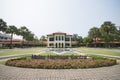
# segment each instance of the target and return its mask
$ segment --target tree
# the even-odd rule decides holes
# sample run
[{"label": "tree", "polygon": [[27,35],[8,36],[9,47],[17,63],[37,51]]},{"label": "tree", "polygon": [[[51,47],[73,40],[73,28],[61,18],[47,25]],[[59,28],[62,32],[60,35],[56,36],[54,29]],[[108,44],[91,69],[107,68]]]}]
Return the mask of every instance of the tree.
[{"label": "tree", "polygon": [[18,30],[17,29],[14,25],[10,25],[10,27],[9,25],[6,31],[6,33],[7,33],[11,34],[10,47],[11,50],[13,46],[12,45],[13,34],[16,34]]},{"label": "tree", "polygon": [[22,37],[23,35],[23,41],[28,35],[29,31],[27,27],[23,26],[21,28],[20,26],[19,33]]},{"label": "tree", "polygon": [[120,41],[120,25],[119,27],[118,25],[119,29],[117,29],[117,35],[116,40],[119,41]]},{"label": "tree", "polygon": [[45,36],[43,34],[40,38],[40,41],[47,41]]},{"label": "tree", "polygon": [[25,26],[21,26],[23,27],[20,27],[19,31],[19,35],[23,36],[23,40],[22,45],[23,47],[24,41],[28,36],[29,32],[30,33],[29,29]]},{"label": "tree", "polygon": [[80,46],[80,43],[84,42],[83,41],[82,36],[80,36],[77,34],[73,34],[72,37],[72,41],[77,41],[78,43],[77,47],[78,46]]},{"label": "tree", "polygon": [[37,36],[35,36],[34,39],[34,41],[38,41],[39,43],[39,40]]},{"label": "tree", "polygon": [[30,32],[26,33],[29,35],[27,36],[26,37],[25,39],[28,41],[34,41],[34,34]]},{"label": "tree", "polygon": [[83,41],[83,40],[82,36],[78,36],[77,40],[78,42],[78,46],[80,46],[80,45]]},{"label": "tree", "polygon": [[[94,27],[90,29],[88,33],[88,36],[94,40],[96,43],[96,39],[101,37],[101,33],[99,29],[100,28]],[[93,45],[96,47],[96,44]]]},{"label": "tree", "polygon": [[116,33],[117,35],[117,30],[115,26],[115,24],[111,23],[113,22],[107,21],[105,22],[101,25],[100,30],[102,35],[102,39],[103,38],[107,48],[108,46],[110,49],[111,45],[110,47],[110,42],[113,42],[114,41],[116,36],[117,36]]},{"label": "tree", "polygon": [[93,40],[93,39],[89,37],[84,37],[83,39],[83,43],[87,44],[86,45],[87,48],[88,46],[88,44],[94,41]]},{"label": "tree", "polygon": [[78,34],[73,34],[72,37],[72,41],[77,41],[78,39]]},{"label": "tree", "polygon": [[0,20],[0,31],[5,32],[6,32],[7,28],[7,23],[1,19]]},{"label": "tree", "polygon": [[40,37],[41,45],[44,46],[44,45],[43,41],[47,41],[46,37],[43,35]]},{"label": "tree", "polygon": [[96,38],[100,38],[101,36],[101,34],[99,28],[95,27],[94,27],[90,29],[88,33],[88,36],[94,39],[96,43]]}]

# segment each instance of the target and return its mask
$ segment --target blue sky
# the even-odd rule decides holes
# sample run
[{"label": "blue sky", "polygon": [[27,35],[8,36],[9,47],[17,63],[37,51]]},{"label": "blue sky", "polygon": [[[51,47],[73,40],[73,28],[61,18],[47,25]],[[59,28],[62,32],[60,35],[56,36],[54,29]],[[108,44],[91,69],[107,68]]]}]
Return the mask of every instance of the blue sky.
[{"label": "blue sky", "polygon": [[99,27],[105,21],[110,21],[114,23],[118,26],[120,26],[120,0],[0,0],[0,18],[7,22],[8,25],[14,25],[19,28],[19,27],[24,26],[28,27],[34,34],[38,36],[38,38],[42,35],[47,35],[47,34],[59,31],[64,32],[71,34],[76,33],[80,35],[81,36],[87,36],[87,34],[90,28],[94,26]]}]

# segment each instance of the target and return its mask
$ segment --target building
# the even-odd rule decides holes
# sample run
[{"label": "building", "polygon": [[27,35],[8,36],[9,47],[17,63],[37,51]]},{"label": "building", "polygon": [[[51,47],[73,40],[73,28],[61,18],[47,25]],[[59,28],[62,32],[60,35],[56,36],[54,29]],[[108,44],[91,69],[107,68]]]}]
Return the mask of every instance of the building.
[{"label": "building", "polygon": [[47,47],[56,48],[66,48],[71,47],[71,41],[72,35],[66,34],[68,33],[58,32],[54,32],[56,33],[48,34],[47,37]]},{"label": "building", "polygon": [[0,41],[10,39],[10,36],[9,35],[0,33]]},{"label": "building", "polygon": [[2,42],[8,40],[10,40],[10,36],[6,34],[0,33],[0,47],[2,47]]}]

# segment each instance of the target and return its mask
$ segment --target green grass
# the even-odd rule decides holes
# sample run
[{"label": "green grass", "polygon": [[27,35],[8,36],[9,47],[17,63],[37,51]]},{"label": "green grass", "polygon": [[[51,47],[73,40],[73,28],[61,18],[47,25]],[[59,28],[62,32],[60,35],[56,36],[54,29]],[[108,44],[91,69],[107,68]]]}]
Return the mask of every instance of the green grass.
[{"label": "green grass", "polygon": [[[92,48],[81,47],[77,48],[74,48],[80,51],[82,53],[89,54],[87,55],[94,54],[102,54],[107,55],[120,56],[120,48],[113,48],[109,49],[103,48]],[[41,50],[46,48],[37,47],[35,48],[22,48],[8,49],[0,49],[0,56],[14,55],[17,54],[29,54],[30,53],[31,54],[36,53],[40,53],[40,49]],[[50,55],[57,55],[55,53],[51,52],[47,52],[41,55],[47,55],[45,56]],[[77,55],[77,53],[76,53],[67,52],[62,54],[63,55],[74,55],[72,54]]]},{"label": "green grass", "polygon": [[45,49],[41,47],[37,47],[35,48],[22,48],[8,49],[1,49],[5,51],[1,52],[0,51],[0,56],[14,55],[17,54],[29,54],[41,52],[39,50]]},{"label": "green grass", "polygon": [[80,55],[76,53],[67,52],[60,55],[67,56],[76,55]]},{"label": "green grass", "polygon": [[55,56],[53,55],[65,56],[78,55],[80,54],[68,52],[62,54],[58,54],[51,52],[46,52],[39,55],[48,56]]},{"label": "green grass", "polygon": [[6,63],[5,59],[4,61],[0,61],[0,64],[5,65],[5,61]]},{"label": "green grass", "polygon": [[47,56],[58,55],[52,52],[46,52],[39,55],[45,56]]},{"label": "green grass", "polygon": [[105,48],[91,48],[82,47],[78,48],[74,48],[80,51],[81,53],[85,53],[89,55],[90,54],[100,54],[109,55],[116,56],[120,56],[120,49],[116,48],[109,48],[111,49]]}]

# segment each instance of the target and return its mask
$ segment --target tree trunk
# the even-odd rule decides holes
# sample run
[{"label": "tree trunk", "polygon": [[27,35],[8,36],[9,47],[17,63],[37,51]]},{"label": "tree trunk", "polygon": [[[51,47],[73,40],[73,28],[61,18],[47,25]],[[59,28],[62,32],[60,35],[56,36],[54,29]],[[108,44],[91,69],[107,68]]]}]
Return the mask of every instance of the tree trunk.
[{"label": "tree trunk", "polygon": [[13,37],[13,33],[11,33],[11,37],[10,44],[10,49],[14,48],[13,47],[12,42]]},{"label": "tree trunk", "polygon": [[22,43],[22,48],[24,48],[24,37]]},{"label": "tree trunk", "polygon": [[96,36],[95,38],[95,42],[94,46],[96,49]]},{"label": "tree trunk", "polygon": [[108,47],[111,48],[111,44],[109,43],[108,42]]}]

